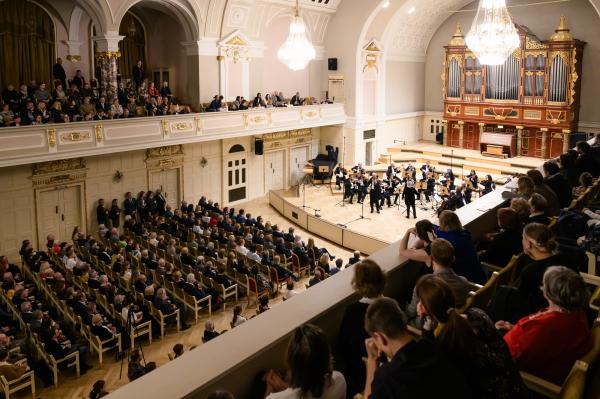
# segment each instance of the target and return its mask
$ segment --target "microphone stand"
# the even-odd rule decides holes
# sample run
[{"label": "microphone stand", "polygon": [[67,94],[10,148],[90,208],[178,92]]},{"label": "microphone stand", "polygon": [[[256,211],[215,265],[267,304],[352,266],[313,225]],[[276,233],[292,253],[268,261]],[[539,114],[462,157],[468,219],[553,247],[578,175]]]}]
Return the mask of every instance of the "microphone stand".
[{"label": "microphone stand", "polygon": [[[343,228],[347,228],[347,224],[348,225],[359,220],[372,220],[369,218],[364,216],[364,203],[366,198],[366,194],[361,204],[361,215],[357,218],[345,223],[338,223],[337,225]],[[370,193],[367,194],[370,196]]]}]

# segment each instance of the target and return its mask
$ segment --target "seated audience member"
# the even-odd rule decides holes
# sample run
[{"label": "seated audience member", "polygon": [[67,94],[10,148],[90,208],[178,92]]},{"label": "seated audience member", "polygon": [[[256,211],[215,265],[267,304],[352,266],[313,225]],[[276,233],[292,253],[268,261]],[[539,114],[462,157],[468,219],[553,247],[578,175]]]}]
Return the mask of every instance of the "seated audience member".
[{"label": "seated audience member", "polygon": [[575,164],[576,157],[568,152],[560,155],[559,159],[560,163],[560,173],[567,181],[573,188],[577,185],[580,173],[576,167]]},{"label": "seated audience member", "polygon": [[534,182],[530,177],[526,176],[522,176],[518,178],[517,185],[517,194],[522,198],[526,200],[530,198],[534,191]]},{"label": "seated audience member", "polygon": [[466,312],[466,317],[458,313],[453,291],[445,281],[434,275],[427,275],[420,278],[416,285],[415,291],[419,300],[418,311],[421,318],[425,320],[424,325],[425,335],[433,339],[435,330],[435,340],[441,350],[452,360],[453,364],[458,367],[462,374],[469,376],[468,382],[474,397],[479,398],[499,399],[508,398],[514,399],[526,397],[527,391],[509,351],[491,319],[481,309],[471,308]]},{"label": "seated audience member", "polygon": [[531,208],[527,199],[518,197],[511,199],[510,208],[516,212],[520,222],[523,226],[529,222],[529,216],[531,212]]},{"label": "seated audience member", "polygon": [[257,310],[257,314],[263,313],[268,310],[270,309],[269,304],[269,300],[268,296],[264,295],[259,298],[259,305]]},{"label": "seated audience member", "polygon": [[509,263],[512,257],[522,252],[522,245],[521,241],[522,231],[520,220],[516,212],[510,208],[500,208],[497,213],[497,220],[500,231],[493,235],[485,250],[479,252],[479,257],[480,261],[499,266],[504,266]]},{"label": "seated audience member", "polygon": [[[407,229],[404,236],[400,242],[400,256],[404,257],[417,262],[422,262],[428,265],[430,264],[430,249],[432,241],[435,239],[434,226],[429,220],[421,220],[416,223],[414,228]],[[417,239],[411,248],[408,248],[408,246],[411,235]]]},{"label": "seated audience member", "polygon": [[584,310],[588,301],[587,289],[581,275],[565,267],[559,266],[554,266],[547,269],[543,277],[543,294],[549,306],[535,314],[520,319],[514,326],[510,322],[500,321],[496,323],[497,328],[507,332],[504,338],[520,370],[527,372],[556,384],[561,385],[569,373],[575,361],[583,356],[592,348],[593,342],[589,329],[586,314]]},{"label": "seated audience member", "polygon": [[[289,369],[289,381],[283,382],[276,387],[268,386],[266,399],[309,398],[346,399],[346,381],[341,373],[333,370],[333,364],[329,346],[325,333],[318,327],[309,323],[295,329],[288,345],[286,355],[286,362]],[[279,392],[276,390],[287,387]]]},{"label": "seated audience member", "polygon": [[145,367],[141,363],[142,359],[140,351],[138,349],[134,349],[131,353],[129,358],[128,367],[128,371],[127,375],[130,381],[132,381],[144,375],[145,373]]},{"label": "seated audience member", "polygon": [[[431,245],[431,263],[427,265],[432,268],[432,273],[444,281],[450,286],[455,298],[457,307],[462,307],[465,303],[470,289],[470,285],[466,278],[459,275],[455,272],[452,266],[455,261],[455,251],[451,243],[444,239],[440,238],[436,238]],[[418,315],[418,307],[419,299],[415,288],[411,301],[407,306],[406,313],[409,321],[415,320],[414,324],[421,327],[423,320],[417,319]]]},{"label": "seated audience member", "polygon": [[27,368],[27,364],[23,362],[13,364],[8,362],[9,353],[6,348],[0,348],[0,375],[3,375],[8,382],[15,380],[19,378],[26,372]]},{"label": "seated audience member", "polygon": [[108,393],[105,389],[105,381],[103,380],[97,380],[93,385],[92,390],[89,395],[89,399],[98,399],[108,395]]},{"label": "seated audience member", "polygon": [[203,342],[207,342],[215,338],[221,334],[215,330],[215,326],[213,321],[208,319],[205,323],[205,329],[203,335]]},{"label": "seated audience member", "polygon": [[463,227],[457,215],[453,211],[443,210],[439,217],[440,226],[435,229],[435,233],[438,238],[443,238],[449,241],[454,248],[455,254],[454,270],[458,275],[463,276],[471,282],[481,284],[485,283],[486,279],[485,274],[477,256],[470,232]]},{"label": "seated audience member", "polygon": [[173,357],[174,359],[179,357],[183,355],[184,351],[184,347],[183,344],[179,343],[175,344],[172,350],[173,350]]},{"label": "seated audience member", "polygon": [[527,172],[527,176],[533,181],[534,185],[534,193],[538,193],[544,197],[548,203],[546,212],[548,216],[554,216],[558,215],[559,209],[559,201],[557,196],[548,185],[544,183],[544,179],[542,173],[536,169],[532,169]]},{"label": "seated audience member", "polygon": [[230,324],[232,328],[236,327],[241,324],[247,321],[247,319],[243,316],[242,315],[242,309],[241,305],[236,305],[233,310],[233,316],[232,321]]},{"label": "seated audience member", "polygon": [[111,328],[103,324],[103,319],[101,314],[97,313],[92,317],[92,321],[91,332],[98,337],[100,341],[105,342],[104,347],[108,347],[117,345],[116,328],[114,327]]},{"label": "seated audience member", "polygon": [[354,264],[360,261],[360,251],[354,251],[353,255],[354,256],[349,259],[348,264],[349,266]]},{"label": "seated audience member", "polygon": [[573,195],[579,196],[585,193],[586,190],[593,185],[594,181],[593,176],[588,172],[583,172],[579,177],[578,183],[573,189]]},{"label": "seated audience member", "polygon": [[329,271],[329,275],[332,276],[342,270],[343,266],[343,261],[341,258],[337,258],[339,259],[336,259],[334,265],[330,267]]},{"label": "seated audience member", "polygon": [[566,178],[561,174],[559,165],[554,161],[548,161],[543,164],[544,177],[544,181],[556,195],[561,209],[569,206],[572,198],[572,187]]},{"label": "seated audience member", "polygon": [[[367,354],[366,369],[366,380],[364,392],[364,398],[376,399],[385,398],[441,398],[448,397],[450,392],[452,397],[464,399],[472,397],[466,381],[466,377],[452,364],[444,353],[428,340],[423,339],[416,341],[407,329],[406,317],[394,299],[379,298],[369,305],[365,318],[365,328],[370,337],[365,342]],[[382,354],[386,356],[388,363],[380,363],[379,359]]]},{"label": "seated audience member", "polygon": [[299,94],[299,92],[296,92],[296,93],[292,98],[290,102],[291,105],[294,106],[298,106],[302,105],[302,99]]},{"label": "seated audience member", "polygon": [[547,226],[537,223],[531,223],[524,228],[522,236],[523,253],[529,257],[516,270],[516,280],[515,287],[503,286],[498,289],[495,297],[490,306],[489,313],[493,320],[505,320],[511,323],[515,323],[522,318],[548,306],[547,302],[539,288],[541,286],[544,273],[550,266],[559,265],[567,265],[578,271],[580,266],[576,260],[559,252],[557,243],[552,232]]},{"label": "seated audience member", "polygon": [[294,281],[290,278],[289,278],[286,284],[286,292],[284,293],[283,300],[287,300],[296,295],[299,293],[294,288]]},{"label": "seated audience member", "polygon": [[529,201],[531,212],[528,219],[528,223],[539,223],[545,225],[549,225],[549,219],[547,214],[548,204],[545,198],[541,195],[537,193],[533,193]]},{"label": "seated audience member", "polygon": [[323,276],[322,276],[320,271],[319,270],[315,270],[314,275],[309,281],[308,286],[311,287],[317,284],[322,281]]},{"label": "seated audience member", "polygon": [[347,382],[347,397],[353,398],[355,394],[362,392],[365,382],[365,365],[363,358],[367,355],[364,343],[368,336],[364,328],[364,320],[368,306],[377,298],[381,297],[386,284],[386,276],[377,263],[369,259],[365,259],[355,265],[352,283],[353,290],[360,296],[360,300],[349,305],[345,310],[334,347],[335,363],[335,368],[343,374]]},{"label": "seated audience member", "polygon": [[575,162],[575,165],[579,172],[580,173],[588,172],[596,178],[600,176],[600,163],[598,159],[593,148],[585,141],[579,141],[576,145],[578,156]]}]

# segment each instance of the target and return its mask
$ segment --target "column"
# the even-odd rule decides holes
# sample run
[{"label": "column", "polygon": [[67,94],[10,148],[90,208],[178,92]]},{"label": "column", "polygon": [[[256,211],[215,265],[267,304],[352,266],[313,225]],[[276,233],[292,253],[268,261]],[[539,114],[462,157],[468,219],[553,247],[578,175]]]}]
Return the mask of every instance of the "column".
[{"label": "column", "polygon": [[547,158],[546,154],[547,150],[547,142],[548,132],[548,128],[541,128],[542,136],[541,154],[541,158],[545,159],[546,158]]},{"label": "column", "polygon": [[481,122],[479,124],[478,122],[479,130],[479,141],[478,139],[479,146],[478,146],[481,152],[481,136],[483,135],[485,126],[485,123]]},{"label": "column", "polygon": [[443,145],[446,146],[448,145],[448,138],[449,132],[448,127],[449,125],[447,120],[442,120],[443,134]]},{"label": "column", "polygon": [[562,152],[564,153],[568,151],[569,147],[570,138],[571,130],[567,129],[566,129],[562,131],[563,133],[563,147]]},{"label": "column", "polygon": [[516,126],[517,132],[517,156],[521,156],[522,144],[522,132],[524,128],[523,126]]},{"label": "column", "polygon": [[464,121],[460,121],[458,122],[459,126],[459,146],[460,148],[464,148]]},{"label": "column", "polygon": [[108,32],[105,34],[93,37],[96,45],[96,50],[95,58],[97,66],[100,68],[100,95],[106,97],[107,102],[111,102],[117,95],[117,59],[121,56],[118,45],[124,36],[118,35],[118,32]]}]

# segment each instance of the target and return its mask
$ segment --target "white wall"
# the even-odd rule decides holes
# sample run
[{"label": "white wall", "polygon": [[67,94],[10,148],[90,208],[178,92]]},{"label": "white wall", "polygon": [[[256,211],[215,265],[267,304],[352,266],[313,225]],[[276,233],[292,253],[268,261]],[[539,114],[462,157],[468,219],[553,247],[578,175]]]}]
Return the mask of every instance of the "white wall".
[{"label": "white wall", "polygon": [[391,115],[411,112],[422,111],[425,103],[425,64],[421,62],[411,62],[388,60],[386,63],[386,108],[386,114]]}]

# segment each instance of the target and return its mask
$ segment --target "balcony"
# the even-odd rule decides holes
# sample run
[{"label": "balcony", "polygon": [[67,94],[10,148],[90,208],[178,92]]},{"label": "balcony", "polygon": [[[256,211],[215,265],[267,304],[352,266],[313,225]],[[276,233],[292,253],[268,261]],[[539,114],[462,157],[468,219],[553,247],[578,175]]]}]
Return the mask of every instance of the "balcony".
[{"label": "balcony", "polygon": [[0,130],[0,167],[28,164],[38,162],[96,155],[172,145],[218,140],[228,138],[262,134],[290,130],[342,124],[347,122],[343,103],[295,107],[259,109],[246,111],[203,113],[85,122],[4,128]]}]

